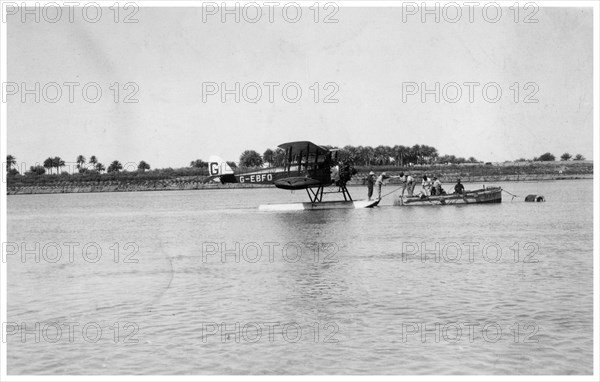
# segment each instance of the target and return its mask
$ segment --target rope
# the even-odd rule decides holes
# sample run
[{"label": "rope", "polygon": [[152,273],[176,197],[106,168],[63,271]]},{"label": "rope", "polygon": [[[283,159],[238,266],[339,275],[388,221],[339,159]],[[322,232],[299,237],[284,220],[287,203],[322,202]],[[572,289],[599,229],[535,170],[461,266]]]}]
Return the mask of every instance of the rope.
[{"label": "rope", "polygon": [[520,197],[520,196],[513,194],[509,192],[504,189],[502,189],[502,191],[512,196],[511,201],[511,202],[513,201],[515,197]]},{"label": "rope", "polygon": [[399,187],[383,195],[380,199],[382,199],[387,196],[403,188],[404,188],[404,186],[400,186],[402,187]]}]

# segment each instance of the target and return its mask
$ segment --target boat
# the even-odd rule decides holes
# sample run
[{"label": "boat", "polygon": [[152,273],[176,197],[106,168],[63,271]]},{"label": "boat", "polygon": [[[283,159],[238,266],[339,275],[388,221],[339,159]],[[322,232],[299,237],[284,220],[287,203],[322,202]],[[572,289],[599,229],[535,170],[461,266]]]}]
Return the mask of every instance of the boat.
[{"label": "boat", "polygon": [[466,191],[466,190],[461,194],[450,194],[430,196],[412,196],[398,197],[394,202],[394,206],[405,206],[442,205],[467,204],[501,203],[502,199],[502,188],[494,186],[495,187],[485,187],[481,189]]}]

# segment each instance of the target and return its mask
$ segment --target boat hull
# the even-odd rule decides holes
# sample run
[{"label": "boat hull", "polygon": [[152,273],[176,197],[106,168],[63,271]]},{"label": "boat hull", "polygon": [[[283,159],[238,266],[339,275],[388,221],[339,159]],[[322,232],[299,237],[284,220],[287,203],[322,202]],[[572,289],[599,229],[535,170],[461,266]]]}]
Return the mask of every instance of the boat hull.
[{"label": "boat hull", "polygon": [[471,191],[466,191],[462,194],[452,194],[436,196],[428,196],[423,198],[417,197],[410,197],[398,198],[394,201],[394,205],[399,206],[419,206],[469,204],[501,203],[502,199],[502,189],[499,187],[492,187],[483,189]]}]

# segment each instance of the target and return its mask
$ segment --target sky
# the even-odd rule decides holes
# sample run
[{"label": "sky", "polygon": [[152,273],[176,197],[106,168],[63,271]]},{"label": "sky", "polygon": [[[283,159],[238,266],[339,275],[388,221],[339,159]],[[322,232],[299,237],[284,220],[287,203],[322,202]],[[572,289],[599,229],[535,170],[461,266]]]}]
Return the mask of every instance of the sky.
[{"label": "sky", "polygon": [[[456,22],[448,22],[441,12],[438,24],[430,14],[423,23],[421,12],[413,15],[391,7],[320,9],[316,23],[314,11],[306,8],[293,24],[295,9],[288,10],[286,21],[281,8],[274,10],[272,23],[266,8],[258,21],[252,24],[256,9],[240,9],[239,23],[230,14],[222,23],[223,9],[212,15],[199,8],[182,7],[176,8],[140,8],[133,17],[138,23],[122,22],[132,9],[115,14],[105,7],[97,22],[86,21],[78,8],[71,23],[66,9],[55,24],[28,16],[23,23],[20,14],[8,16],[8,82],[15,83],[6,98],[8,113],[8,152],[27,168],[53,155],[73,163],[78,155],[96,155],[101,162],[136,163],[143,159],[154,168],[188,166],[190,161],[215,155],[236,162],[244,149],[262,151],[288,141],[309,140],[322,145],[431,145],[440,152],[492,162],[534,157],[548,151],[560,156],[564,151],[593,158],[593,21],[591,8],[541,8],[534,14],[535,23],[523,22],[532,9],[521,9],[516,23],[514,13],[506,7],[495,24],[485,19],[481,8],[475,8],[472,23],[465,8]],[[39,101],[22,89],[34,89],[39,82]],[[335,10],[335,23],[324,23],[324,18]],[[447,19],[456,18],[455,10],[447,9]],[[48,8],[46,18],[56,17]],[[222,92],[223,85],[233,93]],[[496,17],[490,10],[487,19]]]}]

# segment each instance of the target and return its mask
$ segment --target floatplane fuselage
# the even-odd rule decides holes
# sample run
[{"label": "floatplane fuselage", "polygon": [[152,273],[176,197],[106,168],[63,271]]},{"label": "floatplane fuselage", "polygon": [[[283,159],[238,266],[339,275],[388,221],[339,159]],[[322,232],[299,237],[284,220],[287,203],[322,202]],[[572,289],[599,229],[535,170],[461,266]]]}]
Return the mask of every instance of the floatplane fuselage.
[{"label": "floatplane fuselage", "polygon": [[[363,200],[357,201],[353,200],[346,186],[347,183],[357,171],[347,163],[341,163],[337,158],[338,150],[326,148],[307,141],[285,143],[278,146],[284,152],[284,160],[281,166],[262,169],[236,174],[226,162],[215,156],[211,156],[209,163],[209,176],[203,182],[217,181],[222,183],[269,184],[281,189],[290,190],[306,190],[311,202],[303,203],[279,204],[260,205],[259,210],[295,210],[318,209],[347,208],[371,208],[378,204],[380,200],[367,201]],[[325,195],[336,194],[343,196],[343,200],[324,200]]]}]

